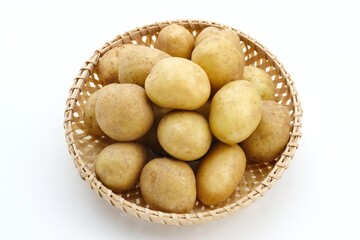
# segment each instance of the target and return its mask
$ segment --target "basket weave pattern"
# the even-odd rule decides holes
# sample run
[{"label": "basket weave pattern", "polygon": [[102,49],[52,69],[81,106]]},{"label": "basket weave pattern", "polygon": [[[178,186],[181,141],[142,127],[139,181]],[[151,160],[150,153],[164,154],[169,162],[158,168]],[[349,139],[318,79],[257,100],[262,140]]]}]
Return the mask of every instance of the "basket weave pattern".
[{"label": "basket weave pattern", "polygon": [[193,210],[187,214],[174,214],[151,210],[144,201],[137,185],[133,188],[120,194],[116,194],[106,187],[96,178],[93,164],[97,156],[102,149],[115,141],[105,137],[95,138],[87,132],[83,117],[83,108],[89,96],[103,86],[97,77],[95,67],[102,55],[111,49],[126,43],[140,44],[150,46],[154,46],[159,31],[164,27],[173,23],[181,25],[190,30],[195,37],[204,27],[213,26],[221,28],[228,27],[214,22],[193,20],[177,20],[158,23],[141,27],[118,36],[98,50],[86,61],[76,77],[70,90],[66,105],[64,124],[66,140],[71,155],[82,179],[89,183],[91,188],[101,197],[117,208],[138,218],[162,224],[185,225],[203,223],[213,220],[222,218],[249,205],[271,188],[288,166],[298,146],[298,141],[301,136],[301,120],[302,112],[298,95],[293,82],[281,63],[262,45],[247,35],[235,29],[230,28],[237,32],[241,40],[245,45],[245,56],[246,64],[258,67],[266,71],[272,78],[275,88],[275,101],[288,107],[291,118],[291,129],[289,142],[281,156],[274,162],[262,164],[248,165],[244,176],[235,191],[228,200],[216,206],[211,207],[205,206],[197,201]]}]

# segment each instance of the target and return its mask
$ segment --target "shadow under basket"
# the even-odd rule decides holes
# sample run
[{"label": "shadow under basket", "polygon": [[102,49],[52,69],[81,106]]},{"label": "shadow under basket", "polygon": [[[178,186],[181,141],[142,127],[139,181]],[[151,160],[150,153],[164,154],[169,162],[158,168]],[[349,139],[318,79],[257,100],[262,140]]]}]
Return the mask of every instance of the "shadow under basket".
[{"label": "shadow under basket", "polygon": [[[216,219],[220,219],[249,205],[267,192],[280,177],[286,169],[291,161],[298,146],[298,142],[301,136],[301,122],[302,112],[297,92],[288,72],[284,68],[282,64],[261,44],[247,35],[233,28],[213,22],[194,20],[177,20],[162,22],[144,26],[125,33],[108,42],[88,59],[77,75],[70,90],[66,105],[64,125],[68,147],[70,153],[82,179],[89,183],[91,188],[101,197],[114,206],[129,214],[148,221],[164,224],[179,225],[190,225],[209,222]],[[191,212],[186,214],[177,214],[151,210],[146,204],[137,185],[131,189],[120,194],[116,194],[106,187],[95,177],[94,162],[101,149],[114,142],[106,137],[94,137],[88,133],[84,123],[83,114],[83,108],[90,95],[102,86],[94,69],[101,57],[112,48],[128,43],[145,45],[153,47],[156,41],[159,31],[166,26],[173,23],[178,24],[188,29],[195,37],[203,29],[209,26],[232,29],[237,33],[244,44],[244,53],[247,66],[255,66],[264,70],[271,76],[275,89],[275,101],[288,107],[291,118],[290,138],[281,156],[269,163],[248,165],[241,181],[232,195],[224,202],[215,206],[205,206],[198,200]]]}]

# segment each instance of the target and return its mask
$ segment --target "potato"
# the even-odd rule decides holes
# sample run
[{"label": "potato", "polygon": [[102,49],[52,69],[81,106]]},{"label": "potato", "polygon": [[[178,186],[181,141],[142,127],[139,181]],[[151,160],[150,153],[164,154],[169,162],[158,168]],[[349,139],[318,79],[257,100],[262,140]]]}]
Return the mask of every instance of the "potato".
[{"label": "potato", "polygon": [[131,188],[137,183],[142,169],[147,159],[147,153],[146,149],[142,145],[135,143],[116,143],[111,145],[110,145],[103,149],[98,156],[95,162],[95,170],[97,178],[107,187],[115,192],[120,192]]},{"label": "potato", "polygon": [[118,73],[119,57],[121,53],[123,47],[116,47],[112,49],[111,49],[107,52],[100,58],[96,67],[96,72],[98,76],[100,81],[105,85],[107,85],[113,83],[118,83]]},{"label": "potato", "polygon": [[196,175],[198,199],[205,205],[216,205],[226,200],[234,191],[239,184],[242,177],[245,171],[246,165],[246,157],[242,149],[237,145],[228,145],[220,142],[215,144],[205,156],[201,162]]},{"label": "potato", "polygon": [[244,69],[244,73],[242,79],[242,80],[246,80],[252,82],[255,86],[258,92],[262,99],[263,100],[274,100],[274,94],[275,88],[272,81],[271,77],[263,70],[259,68],[251,66],[245,66]]},{"label": "potato", "polygon": [[184,162],[166,158],[155,158],[146,164],[141,173],[140,178],[140,189],[145,202],[153,209],[173,213],[186,213],[190,212],[194,205],[196,200],[196,189],[195,176],[191,168]]},{"label": "potato", "polygon": [[185,28],[179,25],[173,24],[167,26],[160,31],[156,42],[154,47],[167,53],[174,57],[180,57],[190,59],[192,51],[194,47],[194,38],[192,34]]},{"label": "potato", "polygon": [[240,43],[240,39],[237,33],[234,31],[228,28],[223,28],[225,29],[221,29],[220,33],[222,34],[220,35],[232,42],[237,49],[244,55],[243,52],[244,45],[241,41]]},{"label": "potato", "polygon": [[213,36],[217,36],[221,35],[220,33],[220,29],[216,27],[206,27],[198,34],[195,40],[195,47],[196,47],[204,40],[208,38]]},{"label": "potato", "polygon": [[149,74],[151,70],[155,63],[162,59],[170,56],[170,55],[160,50],[141,45],[126,44],[121,47],[119,51],[118,68],[118,81],[121,83],[134,83],[140,86],[144,87],[144,83],[146,78]]},{"label": "potato", "polygon": [[189,161],[197,159],[203,156],[207,152],[210,147],[212,139],[212,135],[207,120],[200,114],[196,112],[184,111],[174,111],[165,115],[160,121],[157,132],[159,141],[164,150],[172,156],[180,160]]},{"label": "potato", "polygon": [[97,99],[103,88],[100,89],[91,94],[86,103],[84,107],[84,122],[87,129],[89,133],[96,136],[100,136],[105,135],[104,133],[99,126],[96,119],[95,112],[95,106]]},{"label": "potato", "polygon": [[210,85],[209,80],[204,70],[196,64],[184,58],[172,57],[168,58],[165,58],[156,63],[145,82],[145,89],[146,93],[153,103],[163,108],[175,109],[192,110],[196,109],[203,105],[208,100],[210,93]]},{"label": "potato", "polygon": [[149,148],[157,154],[159,154],[162,156],[170,156],[162,147],[159,142],[158,138],[157,133],[158,126],[161,119],[164,115],[171,111],[171,109],[165,109],[158,106],[154,104],[152,104],[154,111],[155,116],[153,125],[152,126],[148,132],[142,137],[138,140],[139,142],[143,144]]},{"label": "potato", "polygon": [[238,34],[234,31],[228,28],[218,29],[220,28],[212,27],[208,27],[204,29],[200,32],[200,33],[195,40],[195,47],[199,45],[203,40],[213,36],[220,36],[225,38],[231,42],[238,50],[242,55],[244,57],[243,49],[244,47],[243,43],[241,43]]},{"label": "potato", "polygon": [[247,138],[256,128],[260,122],[262,111],[262,101],[254,85],[250,82],[243,80],[236,80],[227,84],[215,94],[212,100],[210,108],[209,121],[211,130],[215,137],[221,141],[228,144],[232,144],[240,142]]},{"label": "potato", "polygon": [[289,139],[290,135],[290,120],[291,122],[289,111],[286,107],[277,103],[273,101],[263,101],[263,112],[262,117],[258,126],[254,132],[244,141],[240,144],[249,160],[257,162],[267,162],[275,160],[276,157],[279,156],[284,149]]},{"label": "potato", "polygon": [[211,85],[211,89],[212,93],[216,93],[221,87],[233,80],[241,79],[245,63],[244,59],[240,53],[233,45],[231,42],[224,38],[219,36],[214,36],[205,39],[194,49],[191,60],[203,68],[208,76]]},{"label": "potato", "polygon": [[118,84],[114,83],[103,89],[97,100],[95,108],[96,119],[100,127],[104,132],[107,135],[111,138],[118,141],[133,141],[143,136],[152,126],[154,118],[154,113],[151,104],[147,97],[143,88],[135,84]]}]

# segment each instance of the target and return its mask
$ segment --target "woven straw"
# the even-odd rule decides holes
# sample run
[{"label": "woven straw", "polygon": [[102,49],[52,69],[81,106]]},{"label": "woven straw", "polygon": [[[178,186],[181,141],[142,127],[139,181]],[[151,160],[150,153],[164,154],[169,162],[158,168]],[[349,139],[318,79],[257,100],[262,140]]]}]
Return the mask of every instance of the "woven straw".
[{"label": "woven straw", "polygon": [[244,42],[246,49],[244,49],[246,65],[256,66],[266,71],[272,78],[275,88],[275,100],[288,107],[291,118],[291,127],[290,138],[285,150],[280,157],[271,163],[248,165],[245,173],[240,183],[233,194],[224,202],[216,206],[208,207],[197,201],[192,211],[187,214],[180,214],[166,213],[149,209],[142,197],[138,186],[119,194],[114,193],[97,180],[94,170],[94,161],[101,150],[114,141],[104,137],[95,138],[88,133],[84,124],[83,113],[83,108],[90,94],[102,87],[94,69],[102,55],[112,48],[127,43],[140,44],[150,46],[154,46],[159,31],[164,27],[172,23],[179,24],[190,30],[195,37],[205,27],[212,26],[223,28],[228,26],[208,21],[188,20],[178,20],[158,23],[141,27],[118,36],[98,50],[87,60],[77,75],[71,88],[66,104],[64,127],[66,131],[66,139],[70,153],[82,179],[89,183],[90,187],[101,197],[117,208],[138,218],[162,224],[181,225],[189,225],[203,223],[222,218],[229,214],[244,208],[266,193],[280,177],[286,169],[291,161],[298,146],[298,141],[301,136],[301,120],[302,112],[297,92],[288,72],[284,68],[282,64],[262,45],[247,35],[233,28],[229,27],[238,33],[240,39]]}]

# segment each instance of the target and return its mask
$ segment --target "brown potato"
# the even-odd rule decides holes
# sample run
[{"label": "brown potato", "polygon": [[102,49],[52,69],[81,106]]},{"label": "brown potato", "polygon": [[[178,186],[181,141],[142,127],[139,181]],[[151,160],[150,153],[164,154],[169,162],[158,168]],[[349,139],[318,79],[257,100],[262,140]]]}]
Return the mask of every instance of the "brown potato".
[{"label": "brown potato", "polygon": [[121,53],[123,47],[115,47],[107,52],[100,58],[98,63],[96,67],[96,72],[98,76],[100,81],[105,85],[113,83],[118,83],[118,73],[119,57]]},{"label": "brown potato", "polygon": [[240,53],[232,43],[228,40],[223,37],[219,36],[214,36],[205,39],[194,49],[191,60],[203,68],[208,76],[211,86],[211,90],[213,94],[217,92],[220,88],[231,81],[241,79],[243,72],[245,63],[244,59]]},{"label": "brown potato", "polygon": [[157,133],[160,143],[164,150],[172,156],[180,160],[189,161],[195,160],[203,156],[207,152],[210,147],[212,139],[212,135],[207,120],[203,116],[196,112],[186,111],[172,111],[164,116],[159,122]]},{"label": "brown potato", "polygon": [[117,141],[132,141],[144,136],[151,127],[154,119],[154,113],[150,102],[145,93],[143,88],[135,84],[118,84],[114,83],[106,87],[98,97],[95,108],[96,118],[99,125],[106,135]]},{"label": "brown potato", "polygon": [[160,60],[164,58],[170,57],[170,55],[160,50],[141,45],[125,44],[120,47],[118,61],[118,82],[123,83],[134,83],[140,86],[144,87],[144,83],[146,78],[149,74],[154,65]]},{"label": "brown potato", "polygon": [[194,38],[192,34],[185,28],[179,25],[175,24],[170,24],[172,25],[167,26],[160,31],[156,42],[154,47],[167,53],[174,57],[180,57],[190,59],[192,51],[194,47]]},{"label": "brown potato", "polygon": [[119,192],[130,189],[132,187],[136,184],[139,178],[142,168],[146,162],[147,156],[147,152],[145,148],[141,145],[136,143],[116,143],[111,145],[110,145],[103,149],[98,156],[95,162],[95,170],[97,178],[107,187],[115,192]]},{"label": "brown potato", "polygon": [[242,141],[248,137],[256,128],[260,121],[262,112],[262,101],[254,85],[250,82],[243,80],[236,80],[227,84],[215,94],[212,100],[210,108],[209,121],[212,132],[216,138],[225,143],[230,144],[234,144]]},{"label": "brown potato", "polygon": [[242,79],[245,80],[252,82],[255,86],[258,92],[262,99],[263,100],[274,100],[274,94],[275,88],[272,81],[271,77],[263,70],[259,68],[251,66],[245,66],[244,71],[244,73]]},{"label": "brown potato", "polygon": [[219,142],[212,147],[202,160],[199,167],[196,175],[198,199],[205,205],[216,205],[226,200],[234,191],[239,184],[242,177],[245,171],[246,165],[246,157],[242,149],[237,144],[229,145]]},{"label": "brown potato", "polygon": [[95,106],[97,99],[103,88],[100,89],[91,94],[86,103],[84,107],[84,122],[87,129],[89,133],[96,136],[101,136],[106,134],[102,131],[97,122],[95,112]]},{"label": "brown potato", "polygon": [[290,117],[289,110],[284,106],[277,103],[273,101],[263,101],[263,113],[259,124],[255,131],[244,141],[240,143],[241,146],[245,152],[249,160],[257,162],[266,162],[273,161],[284,149],[289,139],[290,135]]},{"label": "brown potato", "polygon": [[175,57],[171,57],[169,58],[165,58],[156,63],[145,82],[145,87],[146,93],[153,103],[163,108],[189,110],[193,110],[198,108],[204,104],[208,100],[210,93],[210,82],[205,72],[201,67],[187,59]]},{"label": "brown potato", "polygon": [[140,189],[145,202],[153,209],[173,213],[186,213],[190,212],[194,205],[196,200],[196,182],[194,174],[191,168],[184,162],[166,158],[155,158],[146,164],[141,173],[140,178]]}]

